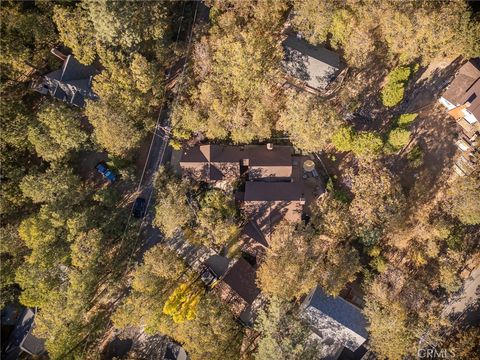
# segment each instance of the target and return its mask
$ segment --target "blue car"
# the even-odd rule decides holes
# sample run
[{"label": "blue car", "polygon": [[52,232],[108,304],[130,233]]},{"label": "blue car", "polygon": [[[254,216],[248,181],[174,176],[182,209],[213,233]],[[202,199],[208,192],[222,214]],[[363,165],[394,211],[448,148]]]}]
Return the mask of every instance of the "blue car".
[{"label": "blue car", "polygon": [[95,166],[95,169],[104,177],[111,182],[115,182],[117,178],[116,174],[110,170],[108,168],[105,164],[101,163],[100,163]]}]

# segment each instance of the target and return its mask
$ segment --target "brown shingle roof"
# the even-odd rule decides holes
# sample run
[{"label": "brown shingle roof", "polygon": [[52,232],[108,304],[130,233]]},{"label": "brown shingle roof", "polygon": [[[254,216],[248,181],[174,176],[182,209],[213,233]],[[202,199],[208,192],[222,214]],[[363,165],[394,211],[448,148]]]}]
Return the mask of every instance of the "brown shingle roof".
[{"label": "brown shingle roof", "polygon": [[244,199],[246,202],[253,201],[299,201],[303,195],[299,184],[291,182],[247,182],[245,186],[245,195]]},{"label": "brown shingle roof", "polygon": [[251,305],[256,298],[260,292],[255,282],[256,274],[255,270],[247,261],[242,258],[240,258],[232,267],[228,272],[222,280],[236,293],[250,305]]},{"label": "brown shingle roof", "polygon": [[288,182],[247,182],[245,186],[244,205],[244,209],[246,213],[258,226],[267,242],[275,226],[284,219],[294,223],[300,221],[304,202],[301,188],[298,183]]},{"label": "brown shingle roof", "polygon": [[455,105],[462,105],[468,98],[467,94],[472,87],[478,80],[480,77],[480,58],[476,58],[471,60],[462,66],[459,70],[455,78],[444,93],[442,97],[450,102]]},{"label": "brown shingle roof", "polygon": [[240,176],[240,162],[247,161],[252,179],[253,178],[280,177],[285,178],[291,177],[292,171],[292,148],[288,146],[275,146],[273,150],[269,150],[264,146],[259,145],[245,146],[203,145],[184,150],[181,159],[180,164],[183,169],[195,172],[208,180],[220,180],[230,174],[232,170],[236,171],[236,176]]},{"label": "brown shingle roof", "polygon": [[460,100],[461,103],[464,104],[467,102],[471,103],[466,109],[475,116],[476,120],[480,120],[480,76],[475,83],[469,88],[467,92],[464,93]]}]

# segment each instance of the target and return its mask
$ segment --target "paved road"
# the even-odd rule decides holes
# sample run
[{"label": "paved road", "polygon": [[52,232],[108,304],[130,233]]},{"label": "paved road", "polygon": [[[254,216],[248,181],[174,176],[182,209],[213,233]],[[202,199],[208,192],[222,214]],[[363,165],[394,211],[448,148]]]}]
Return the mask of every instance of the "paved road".
[{"label": "paved road", "polygon": [[[164,129],[168,129],[170,125],[170,107],[171,103],[166,102],[165,107],[160,111],[158,122],[152,140],[144,170],[138,189],[142,189],[141,196],[148,200],[147,207],[147,215],[142,223],[139,235],[141,243],[140,249],[137,254],[137,260],[141,260],[145,252],[150,248],[162,240],[162,235],[159,230],[152,227],[154,199],[153,182],[153,176],[161,165],[170,161],[172,153],[172,149],[168,144],[170,134]],[[170,83],[175,83],[177,87],[177,91],[182,91],[184,78],[183,77],[187,59],[189,55],[187,52],[187,55],[178,60],[168,71],[165,99],[174,99],[175,94]],[[195,23],[208,23],[209,19],[209,9],[204,4],[197,0],[195,6],[195,16],[187,26],[190,32],[189,38],[191,39],[193,34],[193,27]]]}]

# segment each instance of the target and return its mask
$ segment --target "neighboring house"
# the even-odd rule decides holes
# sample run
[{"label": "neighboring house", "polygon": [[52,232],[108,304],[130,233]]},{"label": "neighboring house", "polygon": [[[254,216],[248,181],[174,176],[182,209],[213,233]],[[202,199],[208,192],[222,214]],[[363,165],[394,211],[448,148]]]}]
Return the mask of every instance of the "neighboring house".
[{"label": "neighboring house", "polygon": [[15,328],[10,336],[8,345],[2,355],[2,359],[11,360],[17,359],[20,353],[24,352],[30,354],[28,355],[37,356],[44,355],[46,352],[44,346],[45,340],[39,338],[33,335],[32,332],[35,326],[34,321],[36,310],[29,309],[25,309]]},{"label": "neighboring house", "polygon": [[166,347],[165,353],[163,357],[164,360],[188,360],[188,356],[186,352],[183,347],[178,344],[174,342],[169,342],[167,346]]},{"label": "neighboring house", "polygon": [[285,71],[290,78],[296,82],[300,82],[307,90],[315,92],[325,90],[328,85],[332,82],[345,67],[340,60],[340,56],[336,53],[319,46],[314,46],[308,43],[297,34],[290,33],[283,42],[284,52],[284,58],[282,64]]},{"label": "neighboring house", "polygon": [[256,285],[256,269],[243,258],[239,258],[229,269],[223,278],[215,288],[223,302],[229,304],[235,316],[241,320],[246,324],[250,324],[255,309],[259,302],[260,289]]},{"label": "neighboring house", "polygon": [[462,129],[463,133],[455,144],[462,152],[461,156],[456,160],[454,167],[455,172],[460,175],[469,175],[473,170],[475,165],[479,160],[477,145],[480,134],[480,58],[476,58],[469,61],[460,68],[454,79],[440,98],[439,102],[448,109],[448,113],[455,118]]},{"label": "neighboring house", "polygon": [[333,297],[326,294],[318,285],[307,297],[302,304],[302,315],[309,323],[313,332],[312,337],[330,349],[331,355],[329,358],[336,359],[340,357],[361,358],[367,350],[362,346],[368,338],[368,333],[366,329],[367,323],[366,319],[360,309],[340,297]]},{"label": "neighboring house", "polygon": [[450,115],[452,115],[463,129],[465,133],[469,138],[480,131],[480,58],[476,58],[468,62],[461,67],[455,77],[438,101],[447,108]]},{"label": "neighboring house", "polygon": [[50,95],[57,99],[78,107],[85,107],[85,99],[95,100],[99,98],[95,95],[91,88],[93,77],[96,73],[96,69],[92,66],[86,66],[79,63],[73,56],[69,55],[65,58],[62,68],[41,76],[32,83],[32,88],[44,95]]}]

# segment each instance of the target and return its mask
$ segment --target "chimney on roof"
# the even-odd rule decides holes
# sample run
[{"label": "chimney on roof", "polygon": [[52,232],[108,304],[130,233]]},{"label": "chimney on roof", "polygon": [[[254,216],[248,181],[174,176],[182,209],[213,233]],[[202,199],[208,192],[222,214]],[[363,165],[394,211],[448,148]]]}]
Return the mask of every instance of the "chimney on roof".
[{"label": "chimney on roof", "polygon": [[271,143],[267,143],[267,150],[271,150],[269,151],[273,150],[273,144]]}]

